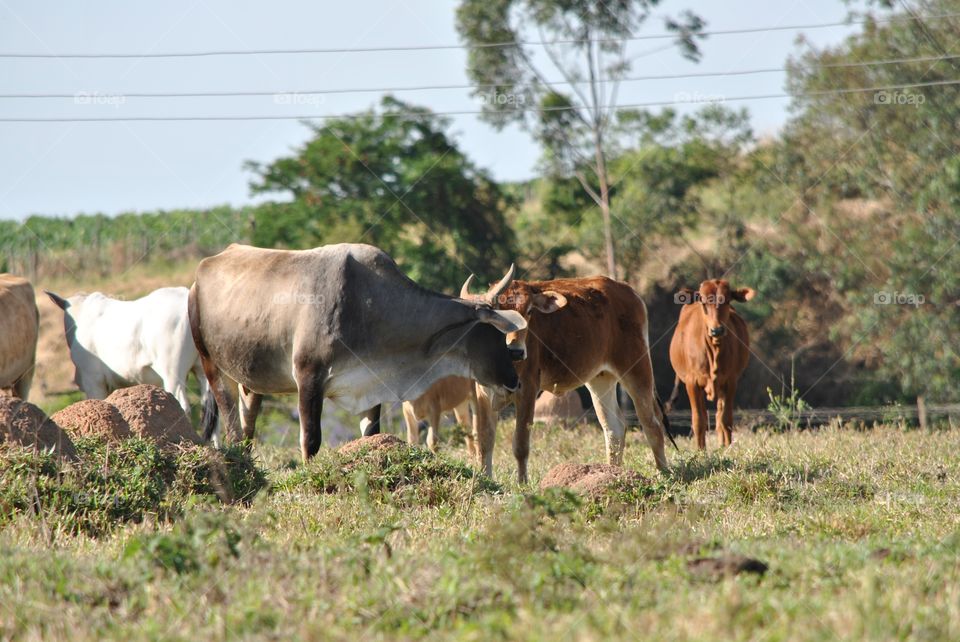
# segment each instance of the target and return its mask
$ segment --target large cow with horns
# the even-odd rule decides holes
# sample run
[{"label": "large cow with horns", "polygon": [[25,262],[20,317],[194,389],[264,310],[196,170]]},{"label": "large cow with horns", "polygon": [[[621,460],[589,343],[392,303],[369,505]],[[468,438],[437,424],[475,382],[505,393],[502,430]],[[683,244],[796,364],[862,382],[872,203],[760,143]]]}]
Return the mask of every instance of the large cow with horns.
[{"label": "large cow with horns", "polygon": [[[527,325],[517,312],[500,311],[483,302],[467,301],[427,290],[405,277],[391,258],[378,248],[361,244],[338,244],[300,251],[264,249],[234,244],[219,254],[200,261],[189,297],[189,320],[203,367],[229,432],[252,439],[263,393],[298,393],[301,450],[304,460],[317,452],[321,443],[321,410],[325,398],[364,416],[367,435],[379,430],[379,410],[381,402],[414,399],[426,391],[435,380],[452,375],[470,377],[495,388],[515,391],[520,384],[513,361],[525,352],[519,338],[508,344],[504,337],[520,331]],[[239,384],[240,422],[234,401],[226,391],[221,372]],[[217,423],[215,408],[204,409],[204,433],[209,437]],[[501,292],[510,284],[507,277],[494,289]]]}]

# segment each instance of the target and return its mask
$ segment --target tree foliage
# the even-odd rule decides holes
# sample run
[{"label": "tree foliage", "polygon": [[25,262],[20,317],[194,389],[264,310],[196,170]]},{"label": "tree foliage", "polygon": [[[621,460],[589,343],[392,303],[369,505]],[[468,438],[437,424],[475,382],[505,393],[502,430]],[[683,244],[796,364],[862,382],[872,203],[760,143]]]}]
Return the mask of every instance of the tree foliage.
[{"label": "tree foliage", "polygon": [[486,280],[498,277],[512,260],[514,237],[504,218],[505,194],[488,175],[474,166],[445,132],[450,123],[434,117],[427,111],[386,96],[377,110],[312,127],[312,138],[290,156],[265,164],[251,162],[247,165],[256,175],[251,187],[255,194],[281,194],[284,199],[263,205],[257,213],[256,243],[264,246],[306,247],[333,242],[366,242],[380,247],[392,255],[411,277],[429,287],[450,291],[471,272]]},{"label": "tree foliage", "polygon": [[[552,176],[575,176],[601,213],[607,273],[617,275],[607,160],[620,149],[612,128],[620,82],[634,64],[628,48],[628,39],[639,31],[661,0],[463,0],[457,11],[457,29],[468,46],[467,74],[477,86],[473,93],[483,105],[482,117],[499,129],[513,122],[529,130],[543,148],[543,166]],[[677,18],[665,18],[666,28],[677,34],[676,43],[685,56],[696,61],[700,55],[696,42],[705,23],[689,10]],[[515,47],[485,46],[492,43],[515,43]],[[557,72],[564,79],[560,85],[552,79]],[[529,41],[541,42],[535,52]]]},{"label": "tree foliage", "polygon": [[[840,46],[810,53],[792,64],[790,88],[805,95],[794,102],[798,114],[786,132],[786,148],[791,150],[787,179],[803,197],[810,227],[820,230],[816,258],[808,262],[811,269],[829,276],[844,298],[850,314],[838,332],[858,354],[900,384],[905,394],[947,397],[954,393],[953,387],[960,372],[960,251],[960,165],[955,154],[960,142],[960,88],[954,86],[916,87],[834,96],[811,93],[838,87],[884,87],[956,79],[960,65],[955,59],[935,59],[948,53],[947,45],[960,39],[960,25],[952,20],[926,20],[916,18],[870,23]],[[909,8],[918,15],[937,15],[955,12],[958,4],[949,0],[922,0]],[[827,66],[853,61],[929,57],[923,62],[853,67]],[[857,198],[861,208],[848,205]]]}]

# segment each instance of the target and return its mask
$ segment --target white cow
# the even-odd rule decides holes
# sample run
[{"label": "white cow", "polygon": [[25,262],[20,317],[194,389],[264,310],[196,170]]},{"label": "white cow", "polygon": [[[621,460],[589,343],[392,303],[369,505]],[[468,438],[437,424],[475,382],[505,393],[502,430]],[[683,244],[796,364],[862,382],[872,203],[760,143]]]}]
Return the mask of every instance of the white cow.
[{"label": "white cow", "polygon": [[63,310],[66,340],[76,369],[75,381],[88,398],[103,399],[114,390],[137,384],[151,384],[161,386],[178,400],[185,412],[189,412],[186,382],[188,372],[193,371],[199,383],[204,403],[213,403],[191,334],[187,311],[188,288],[167,286],[134,301],[121,301],[97,292],[88,295],[80,294],[65,299],[47,290],[47,295]]}]

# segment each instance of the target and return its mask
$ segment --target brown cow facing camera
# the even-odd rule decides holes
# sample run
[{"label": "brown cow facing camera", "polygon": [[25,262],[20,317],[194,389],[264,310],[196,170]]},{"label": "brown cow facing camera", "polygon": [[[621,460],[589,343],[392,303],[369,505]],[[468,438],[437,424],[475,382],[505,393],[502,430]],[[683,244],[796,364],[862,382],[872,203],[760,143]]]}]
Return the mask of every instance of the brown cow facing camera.
[{"label": "brown cow facing camera", "polygon": [[717,401],[716,429],[720,445],[729,446],[732,442],[733,406],[738,380],[746,368],[749,360],[749,337],[746,324],[731,305],[732,301],[750,301],[756,293],[752,288],[733,289],[726,280],[715,279],[702,282],[697,292],[685,287],[676,294],[675,300],[683,305],[678,323],[670,345],[670,361],[676,373],[674,389],[666,405],[669,412],[678,394],[680,381],[685,384],[691,406],[692,426],[698,449],[706,449],[706,431],[708,427],[706,400]]}]

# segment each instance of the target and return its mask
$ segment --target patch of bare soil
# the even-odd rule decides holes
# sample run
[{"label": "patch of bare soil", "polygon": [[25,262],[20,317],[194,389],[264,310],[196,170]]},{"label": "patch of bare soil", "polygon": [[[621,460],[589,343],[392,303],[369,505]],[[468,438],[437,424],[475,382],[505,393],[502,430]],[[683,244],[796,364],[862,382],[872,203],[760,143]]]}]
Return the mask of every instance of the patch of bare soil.
[{"label": "patch of bare soil", "polygon": [[72,435],[79,437],[97,436],[113,441],[131,438],[133,434],[126,420],[115,406],[103,400],[87,399],[70,405],[51,416],[52,420],[58,425]]},{"label": "patch of bare soil", "polygon": [[147,384],[143,384],[114,391],[106,398],[106,402],[116,406],[132,432],[142,437],[152,439],[163,445],[178,445],[201,444],[202,440],[194,429],[190,421],[174,397],[159,387]]},{"label": "patch of bare soil", "polygon": [[691,560],[687,564],[688,570],[695,575],[709,579],[717,579],[747,573],[762,575],[768,570],[768,565],[760,560],[733,553],[727,553],[712,557],[702,557]]},{"label": "patch of bare soil", "polygon": [[53,421],[44,414],[42,410],[30,403],[14,397],[0,396],[0,442],[45,450],[52,450],[67,460],[77,460],[77,453],[75,447],[69,436]]}]

